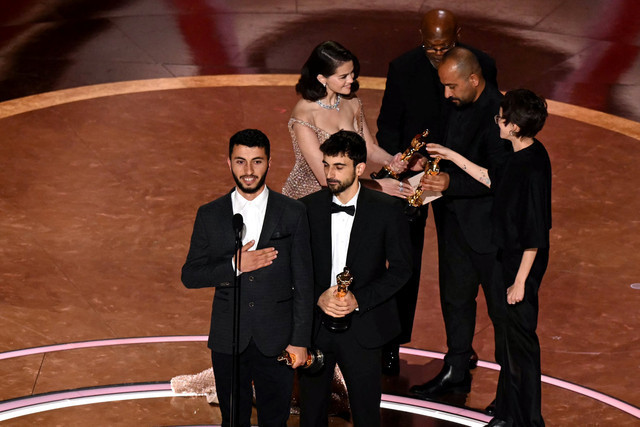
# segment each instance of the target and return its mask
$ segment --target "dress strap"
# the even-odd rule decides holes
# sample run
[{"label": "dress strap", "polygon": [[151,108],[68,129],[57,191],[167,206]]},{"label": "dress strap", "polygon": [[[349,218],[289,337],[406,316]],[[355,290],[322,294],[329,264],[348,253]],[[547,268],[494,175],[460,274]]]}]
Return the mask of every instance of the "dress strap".
[{"label": "dress strap", "polygon": [[291,117],[288,123],[288,126],[291,131],[293,130],[293,125],[295,124],[299,124],[307,127],[313,130],[314,132],[319,133],[323,133],[327,135],[330,135],[330,133],[307,122],[293,117]]},{"label": "dress strap", "polygon": [[357,100],[359,105],[359,109],[358,132],[361,135],[363,135],[364,121],[365,120],[364,111],[363,107],[362,102],[359,97],[356,97]]}]

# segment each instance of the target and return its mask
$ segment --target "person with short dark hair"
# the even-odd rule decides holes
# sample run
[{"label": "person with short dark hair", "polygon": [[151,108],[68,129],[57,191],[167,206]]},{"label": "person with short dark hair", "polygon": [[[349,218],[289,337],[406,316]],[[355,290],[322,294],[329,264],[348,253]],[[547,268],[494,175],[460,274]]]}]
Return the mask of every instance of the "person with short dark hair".
[{"label": "person with short dark hair", "polygon": [[[326,179],[323,173],[322,156],[319,147],[329,136],[342,129],[357,132],[366,142],[369,160],[377,164],[389,165],[400,171],[407,167],[400,159],[400,154],[393,156],[377,145],[368,127],[361,101],[356,95],[358,88],[357,80],[360,70],[358,59],[354,54],[335,41],[326,41],[315,47],[302,68],[300,77],[295,91],[302,96],[294,108],[288,124],[295,156],[295,164],[283,188],[283,194],[296,199],[312,193],[326,186]],[[397,180],[386,178],[367,183],[371,186],[398,197],[408,197],[413,193],[408,186],[399,185]]]},{"label": "person with short dark hair", "polygon": [[548,114],[545,100],[525,88],[507,92],[501,102],[499,111],[495,118],[502,138],[510,141],[514,152],[503,166],[495,169],[487,169],[476,164],[452,150],[437,144],[428,144],[427,148],[430,153],[451,161],[485,186],[495,188],[495,197],[492,213],[492,240],[498,248],[494,280],[507,304],[507,320],[505,324],[505,344],[506,356],[501,366],[497,395],[495,416],[488,426],[544,426],[541,411],[541,384],[540,347],[536,332],[538,312],[538,291],[548,263],[549,253],[549,231],[551,227],[551,166],[547,151],[535,137],[543,127]]},{"label": "person with short dark hair", "polygon": [[[413,138],[427,129],[430,130],[428,140],[432,142],[442,142],[444,127],[449,109],[444,97],[444,90],[438,76],[438,70],[444,54],[455,46],[463,46],[472,51],[478,59],[486,82],[497,88],[495,60],[483,52],[460,42],[461,28],[455,16],[451,11],[443,9],[432,9],[424,15],[419,29],[422,45],[414,48],[390,62],[386,82],[382,103],[377,121],[377,140],[381,147],[390,153],[402,152],[409,147]],[[411,339],[419,289],[425,232],[428,210],[428,204],[412,212],[410,219],[410,235],[413,251],[414,271],[411,279],[398,296],[398,302],[401,309],[402,333],[383,350],[383,365],[384,373],[396,376],[399,372],[399,345],[409,343]],[[410,160],[410,167],[415,170],[424,168],[422,155],[416,154]],[[476,367],[477,355],[474,351],[469,363],[471,367]]]},{"label": "person with short dark hair", "polygon": [[215,287],[208,346],[212,352],[212,361],[223,426],[230,426],[233,353],[235,238],[233,219],[235,214],[242,215],[242,247],[237,268],[241,280],[238,354],[239,368],[237,396],[239,426],[250,426],[254,386],[259,425],[285,427],[289,416],[294,374],[291,368],[278,362],[277,358],[284,349],[295,356],[294,369],[307,360],[307,348],[310,344],[313,306],[313,292],[308,224],[304,204],[267,189],[265,181],[270,164],[270,145],[267,136],[257,129],[244,129],[230,138],[228,165],[236,185],[231,192],[198,208],[189,250],[182,272],[182,281],[187,288]]},{"label": "person with short dark hair", "polygon": [[[374,427],[380,425],[381,375],[380,354],[382,345],[398,334],[400,330],[397,305],[394,296],[404,285],[411,273],[410,243],[404,238],[409,229],[401,201],[387,195],[360,185],[359,178],[366,168],[367,149],[365,141],[355,132],[342,130],[332,135],[319,147],[323,157],[323,169],[328,187],[301,199],[306,206],[311,232],[314,278],[314,301],[317,305],[314,320],[313,342],[325,355],[325,366],[318,373],[300,372],[300,427],[327,426],[330,389],[336,363],[340,366],[347,388],[354,427]],[[339,275],[347,268],[352,281],[345,295],[338,293]],[[342,328],[336,329],[332,324],[347,321]]]},{"label": "person with short dark hair", "polygon": [[340,131],[332,138],[330,138],[320,146],[320,150],[324,156],[335,157],[343,155],[349,158],[357,165],[361,163],[366,163],[367,155],[366,145],[361,144],[362,139],[357,135],[352,132]]},{"label": "person with short dark hair", "polygon": [[228,146],[228,151],[229,159],[231,159],[234,147],[239,145],[252,148],[253,147],[263,148],[267,159],[270,160],[270,142],[267,136],[259,130],[255,129],[245,129],[245,130],[237,132],[231,137]]}]

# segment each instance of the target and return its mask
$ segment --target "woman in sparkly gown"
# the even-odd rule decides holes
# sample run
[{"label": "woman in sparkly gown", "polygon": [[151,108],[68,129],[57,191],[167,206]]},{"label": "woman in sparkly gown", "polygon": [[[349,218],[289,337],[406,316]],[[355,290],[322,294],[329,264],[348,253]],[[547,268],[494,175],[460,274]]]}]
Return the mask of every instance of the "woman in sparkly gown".
[{"label": "woman in sparkly gown", "polygon": [[[393,170],[400,172],[406,170],[406,163],[400,160],[400,153],[393,156],[377,145],[367,125],[361,100],[355,95],[358,88],[359,63],[357,57],[338,43],[333,41],[325,41],[316,47],[302,68],[300,78],[296,86],[296,91],[302,97],[294,107],[288,126],[291,135],[295,157],[295,164],[283,188],[282,194],[297,199],[319,190],[327,184],[323,171],[322,156],[319,146],[331,135],[340,130],[349,130],[357,132],[365,139],[367,145],[368,161],[378,164],[390,165]],[[372,181],[364,180],[363,184],[395,196],[405,198],[412,195],[411,185],[389,178]]]}]

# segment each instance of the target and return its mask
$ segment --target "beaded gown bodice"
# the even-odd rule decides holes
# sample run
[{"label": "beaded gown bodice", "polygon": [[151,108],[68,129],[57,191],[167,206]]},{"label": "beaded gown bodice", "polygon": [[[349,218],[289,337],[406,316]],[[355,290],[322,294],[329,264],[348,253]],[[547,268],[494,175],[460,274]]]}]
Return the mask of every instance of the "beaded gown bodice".
[{"label": "beaded gown bodice", "polygon": [[[306,126],[315,132],[318,140],[318,147],[327,139],[332,135],[328,132],[309,123],[293,117],[288,121],[288,128],[292,139],[292,143],[295,157],[295,163],[293,168],[283,187],[282,194],[295,199],[298,199],[322,189],[312,170],[301,152],[294,130],[294,125]],[[358,98],[360,114],[355,124],[357,133],[364,138],[364,113],[360,99]]]}]

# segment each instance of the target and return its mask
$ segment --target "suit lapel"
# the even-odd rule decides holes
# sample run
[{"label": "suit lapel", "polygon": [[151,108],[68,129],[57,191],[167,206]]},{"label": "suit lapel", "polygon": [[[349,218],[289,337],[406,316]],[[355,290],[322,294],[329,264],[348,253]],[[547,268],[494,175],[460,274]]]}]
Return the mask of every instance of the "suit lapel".
[{"label": "suit lapel", "polygon": [[352,266],[354,258],[359,251],[358,249],[367,233],[367,229],[369,221],[370,210],[369,189],[362,186],[360,190],[355,216],[350,236],[349,245],[346,262],[348,267]]},{"label": "suit lapel", "polygon": [[265,247],[272,235],[282,215],[283,206],[278,199],[274,197],[275,193],[273,191],[269,190],[267,205],[263,224],[258,244],[256,248],[259,249]]},{"label": "suit lapel", "polygon": [[317,244],[313,244],[319,248],[321,253],[317,254],[319,260],[318,264],[321,265],[321,277],[324,277],[326,281],[322,281],[328,285],[331,280],[332,254],[331,223],[331,214],[330,207],[332,199],[332,195],[328,190],[324,190],[322,202],[312,209],[317,209],[317,215],[312,216],[315,218],[316,224],[311,224],[311,226],[320,231],[313,236],[317,239]]},{"label": "suit lapel", "polygon": [[[222,208],[220,222],[216,224],[223,234],[223,238],[222,241],[227,242],[235,242],[235,234],[233,228],[233,215],[234,217],[233,209],[232,200],[231,196],[234,190],[232,190],[224,196],[222,200]],[[224,226],[220,227],[220,224],[225,224]]]}]

